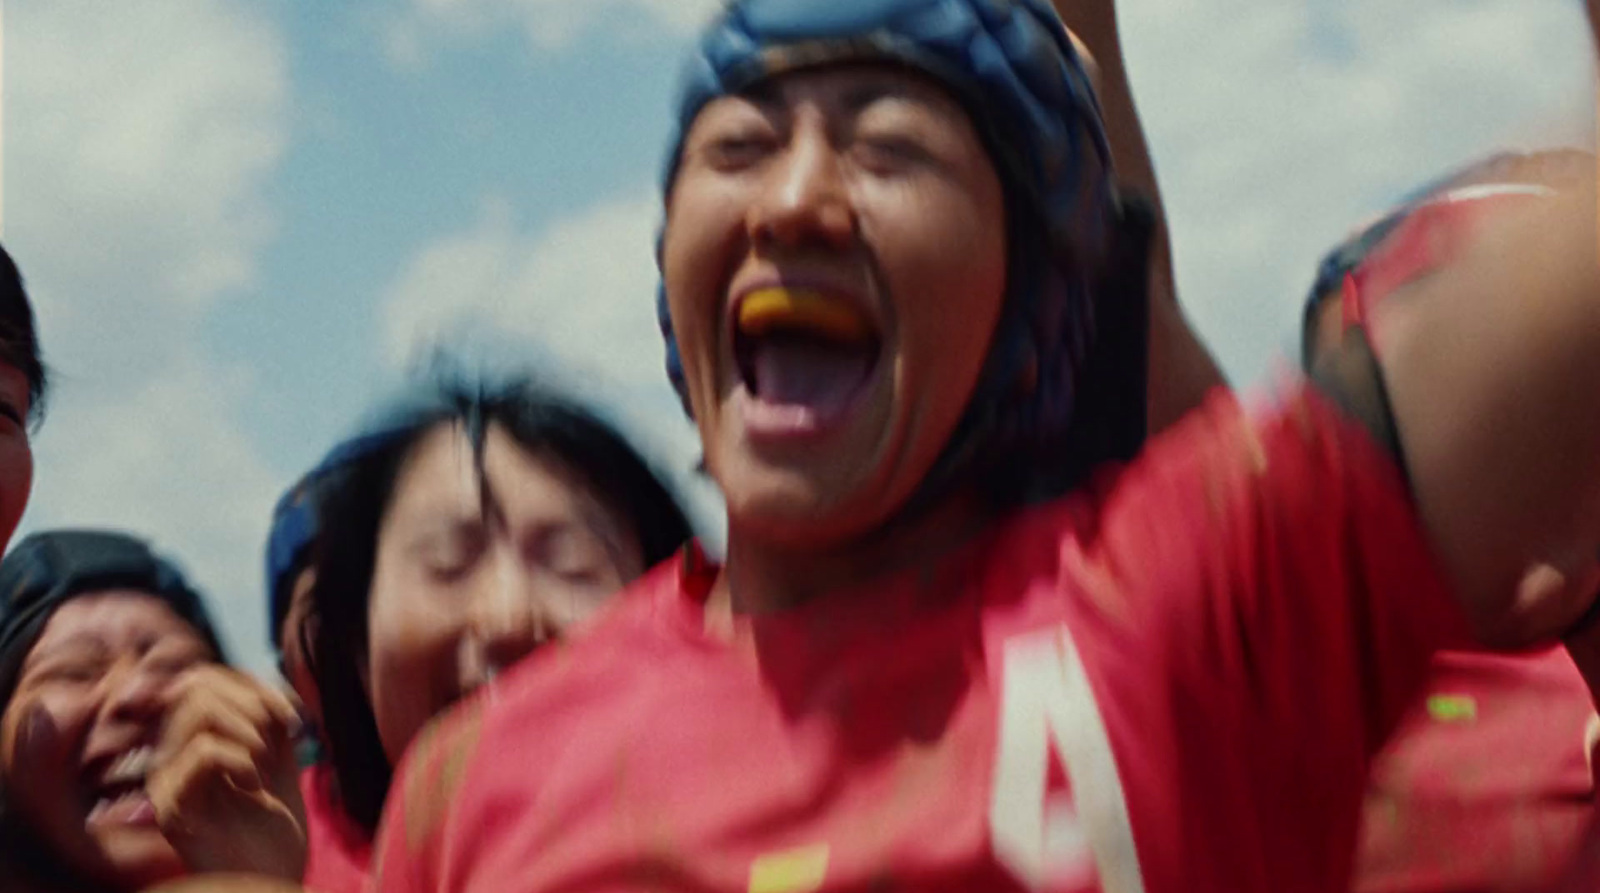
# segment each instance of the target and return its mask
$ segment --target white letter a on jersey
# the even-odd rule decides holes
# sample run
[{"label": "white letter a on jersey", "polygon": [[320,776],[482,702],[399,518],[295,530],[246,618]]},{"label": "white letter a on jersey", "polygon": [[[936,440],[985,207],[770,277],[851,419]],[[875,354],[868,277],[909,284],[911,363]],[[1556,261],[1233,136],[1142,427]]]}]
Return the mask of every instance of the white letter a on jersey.
[{"label": "white letter a on jersey", "polygon": [[[999,729],[990,816],[992,843],[997,859],[1030,889],[1092,890],[1096,876],[1104,893],[1142,893],[1143,886],[1122,789],[1103,720],[1076,649],[1065,626],[1007,639],[1004,646]],[[1067,772],[1072,792],[1048,791],[1049,759],[1052,748]]]}]

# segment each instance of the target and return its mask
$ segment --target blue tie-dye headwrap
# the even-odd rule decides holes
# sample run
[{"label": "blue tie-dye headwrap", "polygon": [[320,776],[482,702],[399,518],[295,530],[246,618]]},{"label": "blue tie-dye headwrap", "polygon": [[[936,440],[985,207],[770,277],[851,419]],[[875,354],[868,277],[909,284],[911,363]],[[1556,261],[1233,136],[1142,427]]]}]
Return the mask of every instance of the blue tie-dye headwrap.
[{"label": "blue tie-dye headwrap", "polygon": [[[1027,467],[1061,460],[1078,403],[1080,373],[1096,330],[1090,284],[1102,273],[1118,211],[1109,150],[1092,84],[1057,15],[1043,0],[736,0],[705,33],[687,72],[665,176],[665,192],[670,193],[686,132],[706,103],[787,71],[841,62],[885,60],[907,65],[937,80],[960,99],[977,124],[1008,193],[1010,261],[1006,301],[984,372],[963,418],[918,496],[921,500],[985,469]],[[658,294],[658,315],[666,340],[668,373],[687,406],[681,362],[663,287]]]}]

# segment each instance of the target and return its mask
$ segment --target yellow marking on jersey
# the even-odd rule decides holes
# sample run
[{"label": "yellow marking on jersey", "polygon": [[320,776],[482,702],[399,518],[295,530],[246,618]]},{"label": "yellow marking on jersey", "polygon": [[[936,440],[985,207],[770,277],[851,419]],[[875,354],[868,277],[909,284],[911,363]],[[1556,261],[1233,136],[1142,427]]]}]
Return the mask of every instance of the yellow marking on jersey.
[{"label": "yellow marking on jersey", "polygon": [[824,843],[762,856],[753,862],[750,870],[749,893],[810,893],[821,889],[826,876],[829,860],[829,847]]},{"label": "yellow marking on jersey", "polygon": [[746,295],[739,305],[738,322],[741,333],[759,336],[778,329],[802,329],[816,331],[839,341],[867,341],[872,335],[870,323],[858,310],[847,302],[834,297],[810,290],[774,287],[757,290]]},{"label": "yellow marking on jersey", "polygon": [[1473,722],[1477,716],[1477,707],[1475,699],[1466,695],[1432,695],[1426,701],[1428,714],[1438,722]]}]

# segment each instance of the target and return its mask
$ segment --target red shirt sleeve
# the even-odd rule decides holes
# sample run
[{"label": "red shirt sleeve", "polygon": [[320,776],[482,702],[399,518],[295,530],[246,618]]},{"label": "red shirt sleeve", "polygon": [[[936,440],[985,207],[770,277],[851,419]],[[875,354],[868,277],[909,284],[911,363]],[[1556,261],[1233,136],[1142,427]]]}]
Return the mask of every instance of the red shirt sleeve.
[{"label": "red shirt sleeve", "polygon": [[1115,744],[1130,799],[1164,806],[1142,811],[1134,831],[1143,846],[1159,841],[1183,848],[1173,859],[1147,853],[1176,874],[1146,877],[1152,888],[1182,888],[1181,865],[1208,867],[1220,876],[1301,877],[1310,865],[1335,883],[1348,873],[1370,761],[1424,685],[1431,654],[1464,639],[1465,619],[1444,583],[1396,462],[1357,424],[1308,386],[1296,386],[1276,405],[1250,413],[1224,390],[1148,446],[1140,460],[1094,485],[1087,520],[1079,523],[1081,555],[1067,554],[1065,571],[1087,595],[1077,635],[1109,726],[1144,730]]},{"label": "red shirt sleeve", "polygon": [[1600,889],[1600,816],[1588,825],[1571,863],[1560,882],[1548,889],[1545,893],[1592,893]]},{"label": "red shirt sleeve", "polygon": [[1109,493],[1107,534],[1129,541],[1163,530],[1158,574],[1190,575],[1147,590],[1176,596],[1151,623],[1153,634],[1168,636],[1167,646],[1204,661],[1231,681],[1247,685],[1262,716],[1287,730],[1316,735],[1333,704],[1348,708],[1363,730],[1368,751],[1375,751],[1420,689],[1433,651],[1468,642],[1466,622],[1440,571],[1396,462],[1368,433],[1309,385],[1298,385],[1280,402],[1253,413],[1220,390],[1195,416],[1152,445],[1149,456]]},{"label": "red shirt sleeve", "polygon": [[323,762],[302,771],[299,784],[307,813],[307,862],[302,884],[311,893],[359,893],[364,887],[370,861],[371,840],[344,815],[333,793],[334,783],[331,767]]}]

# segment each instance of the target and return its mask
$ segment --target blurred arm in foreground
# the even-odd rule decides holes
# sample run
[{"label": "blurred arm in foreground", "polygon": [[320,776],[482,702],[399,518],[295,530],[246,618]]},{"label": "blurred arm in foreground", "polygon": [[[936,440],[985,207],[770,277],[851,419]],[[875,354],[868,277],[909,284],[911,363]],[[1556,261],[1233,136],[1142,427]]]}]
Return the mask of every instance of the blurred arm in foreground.
[{"label": "blurred arm in foreground", "polygon": [[1135,104],[1120,41],[1114,0],[1053,0],[1054,7],[1080,46],[1093,58],[1104,121],[1121,187],[1148,200],[1156,216],[1149,270],[1150,311],[1149,328],[1148,426],[1152,434],[1163,430],[1200,404],[1208,390],[1224,383],[1221,371],[1186,319],[1177,298],[1166,216],[1154,165]]}]

